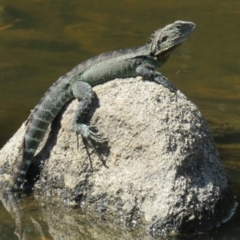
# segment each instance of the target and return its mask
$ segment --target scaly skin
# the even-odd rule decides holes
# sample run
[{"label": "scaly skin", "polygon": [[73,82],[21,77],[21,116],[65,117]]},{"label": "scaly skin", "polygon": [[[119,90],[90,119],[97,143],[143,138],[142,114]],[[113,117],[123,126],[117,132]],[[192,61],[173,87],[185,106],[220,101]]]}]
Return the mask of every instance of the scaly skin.
[{"label": "scaly skin", "polygon": [[91,127],[83,123],[86,115],[91,105],[94,96],[92,87],[117,78],[121,78],[141,76],[146,80],[154,81],[165,86],[171,91],[176,91],[176,87],[166,78],[160,73],[154,70],[158,67],[161,67],[167,60],[175,48],[185,41],[195,28],[195,24],[191,22],[177,21],[158,30],[151,36],[149,41],[145,45],[130,49],[125,49],[102,54],[92,58],[80,64],[63,76],[58,79],[49,89],[35,108],[31,114],[27,123],[27,128],[24,136],[23,153],[23,157],[16,170],[13,177],[9,183],[7,188],[11,190],[17,190],[21,189],[25,179],[25,176],[32,161],[35,153],[46,132],[47,129],[59,112],[67,102],[75,98],[79,99],[79,105],[73,119],[73,127],[76,133],[81,135],[87,142],[90,147],[93,147],[92,142],[101,142],[99,135],[91,130]]}]

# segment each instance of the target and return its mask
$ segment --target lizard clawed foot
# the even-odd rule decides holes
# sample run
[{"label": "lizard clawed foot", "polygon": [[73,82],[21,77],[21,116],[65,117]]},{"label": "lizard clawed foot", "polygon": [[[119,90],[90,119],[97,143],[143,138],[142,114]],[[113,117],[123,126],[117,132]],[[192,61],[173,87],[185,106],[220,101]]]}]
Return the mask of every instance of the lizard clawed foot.
[{"label": "lizard clawed foot", "polygon": [[[105,167],[107,167],[104,159],[101,155],[97,150],[95,146],[94,147],[94,142],[97,143],[102,143],[107,142],[107,138],[103,138],[101,134],[99,134],[96,126],[94,125],[89,126],[85,124],[75,124],[74,127],[75,131],[77,135],[77,140],[78,138],[78,134],[81,134],[82,138],[83,138],[84,142],[87,146],[87,147],[91,148],[98,157]],[[90,155],[87,148],[86,147],[89,157]]]},{"label": "lizard clawed foot", "polygon": [[102,135],[98,133],[97,127],[93,125],[91,126],[89,126],[85,124],[77,124],[79,125],[75,125],[74,127],[76,134],[81,134],[81,135],[87,142],[90,147],[93,147],[92,142],[93,141],[97,143],[102,143],[106,141],[106,139],[102,137]]},{"label": "lizard clawed foot", "polygon": [[102,136],[103,135],[99,133],[96,125],[90,125],[89,127],[88,125],[89,133],[89,137],[92,141],[93,140],[98,143],[102,143],[107,141],[107,138],[105,138]]},{"label": "lizard clawed foot", "polygon": [[155,82],[162,85],[167,88],[172,92],[176,92],[178,90],[176,86],[168,79],[166,77],[159,73],[154,79]]}]

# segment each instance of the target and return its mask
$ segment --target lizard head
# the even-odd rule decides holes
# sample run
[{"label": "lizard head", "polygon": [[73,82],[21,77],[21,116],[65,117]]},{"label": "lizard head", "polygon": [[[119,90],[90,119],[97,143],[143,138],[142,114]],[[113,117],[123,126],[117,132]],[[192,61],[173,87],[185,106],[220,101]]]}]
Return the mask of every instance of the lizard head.
[{"label": "lizard head", "polygon": [[172,51],[187,39],[189,35],[191,35],[194,30],[196,25],[192,22],[180,21],[176,21],[173,23],[168,25],[163,28],[158,30],[152,35],[150,39],[151,41],[151,55],[152,55],[157,58],[159,62],[163,63],[167,61],[168,57],[171,55]]}]

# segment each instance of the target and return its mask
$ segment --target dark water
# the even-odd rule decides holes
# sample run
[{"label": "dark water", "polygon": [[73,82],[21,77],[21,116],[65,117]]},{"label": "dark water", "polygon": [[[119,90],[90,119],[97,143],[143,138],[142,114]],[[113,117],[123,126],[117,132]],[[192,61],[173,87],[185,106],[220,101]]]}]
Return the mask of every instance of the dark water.
[{"label": "dark water", "polygon": [[[222,162],[233,184],[234,191],[239,198],[240,194],[240,181],[238,177],[240,173],[240,46],[240,0],[181,1],[173,0],[166,1],[142,0],[99,1],[63,0],[54,1],[40,0],[2,0],[0,4],[0,135],[0,148],[12,136],[29,114],[30,110],[36,105],[43,94],[52,83],[60,76],[85,59],[100,53],[121,48],[125,48],[143,44],[152,32],[160,27],[179,19],[194,21],[197,25],[195,33],[171,58],[160,71],[175,83],[201,110],[208,122],[211,129],[220,153]],[[240,239],[240,215],[239,210],[231,221],[215,231],[208,234],[189,237],[189,239]],[[0,236],[3,232],[5,237],[0,239],[17,239],[13,232],[15,228],[10,216],[4,209],[0,207]],[[78,239],[96,239],[89,233],[88,237]],[[35,208],[36,212],[41,210]]]}]

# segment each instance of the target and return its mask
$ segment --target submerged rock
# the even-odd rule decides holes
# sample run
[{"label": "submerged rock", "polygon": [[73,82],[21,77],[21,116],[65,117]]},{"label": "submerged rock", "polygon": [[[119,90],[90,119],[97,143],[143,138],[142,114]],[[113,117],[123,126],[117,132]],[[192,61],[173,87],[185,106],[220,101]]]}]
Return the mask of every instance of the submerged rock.
[{"label": "submerged rock", "polygon": [[[173,93],[159,84],[138,79],[118,79],[93,88],[99,99],[96,99],[88,118],[92,115],[91,124],[96,125],[102,135],[108,139],[107,143],[97,144],[96,151],[104,160],[103,162],[92,149],[87,149],[80,137],[78,142],[72,127],[72,118],[78,103],[76,100],[70,103],[62,113],[57,117],[52,126],[49,136],[45,145],[36,157],[31,167],[27,178],[30,183],[36,176],[36,171],[40,166],[39,177],[35,182],[34,189],[35,193],[45,198],[52,194],[70,205],[75,203],[79,204],[88,211],[98,212],[102,215],[112,215],[117,222],[122,222],[132,227],[141,223],[149,228],[153,234],[186,233],[186,232],[203,231],[216,227],[230,218],[234,212],[236,205],[235,199],[223,168],[220,162],[217,150],[207,124],[196,106],[192,103],[179,91]],[[9,176],[8,170],[19,154],[14,149],[21,143],[25,128],[24,124],[0,152],[0,182],[7,181]]]}]

